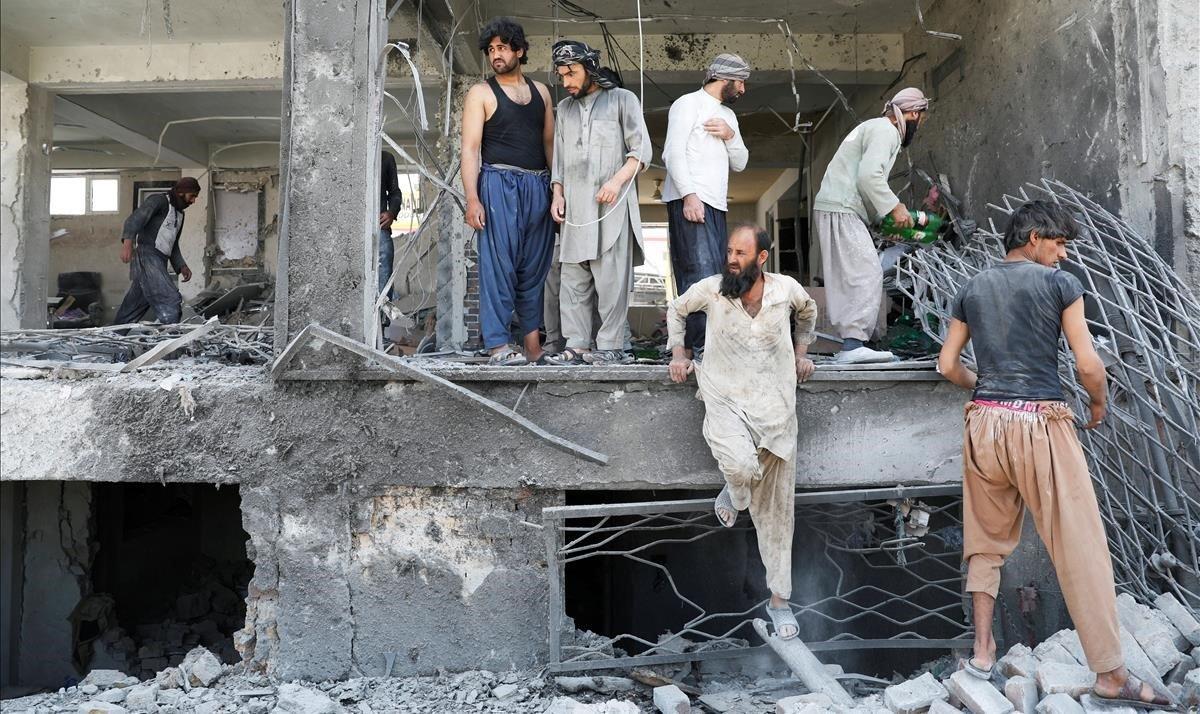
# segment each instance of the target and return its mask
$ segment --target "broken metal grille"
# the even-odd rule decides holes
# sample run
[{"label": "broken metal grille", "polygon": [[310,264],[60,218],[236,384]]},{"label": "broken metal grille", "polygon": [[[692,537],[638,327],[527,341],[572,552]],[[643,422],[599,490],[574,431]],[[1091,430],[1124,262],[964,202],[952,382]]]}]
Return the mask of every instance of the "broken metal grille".
[{"label": "broken metal grille", "polygon": [[[750,623],[764,614],[765,599],[739,611],[724,611],[700,603],[706,599],[703,583],[671,570],[672,553],[685,555],[675,563],[702,563],[698,555],[719,548],[739,548],[752,525],[744,513],[733,529],[723,528],[713,515],[713,499],[559,507],[543,509],[550,583],[550,670],[565,671],[662,664],[743,656],[757,640]],[[963,605],[961,562],[961,489],[956,484],[924,487],[797,493],[792,600],[803,639],[813,651],[910,648],[919,649],[968,647],[973,638]],[[670,633],[611,632],[585,635],[575,632],[566,610],[565,569],[570,563],[598,569],[604,559],[623,559],[653,570],[661,584],[654,592],[634,592],[629,607],[684,613]],[[749,570],[747,580],[756,592],[765,592],[761,570]],[[757,563],[757,549],[746,552]]]},{"label": "broken metal grille", "polygon": [[[1083,234],[1070,244],[1066,269],[1080,277],[1087,291],[1086,316],[1098,350],[1106,365],[1109,385],[1109,414],[1099,429],[1080,431],[1106,528],[1118,587],[1149,604],[1160,592],[1171,592],[1194,614],[1200,613],[1200,559],[1200,382],[1200,304],[1166,262],[1129,225],[1063,183],[1046,180],[989,207],[1007,216],[1030,199],[1046,199],[1066,207],[1075,214]],[[943,341],[953,298],[970,277],[1004,257],[1003,238],[993,223],[990,230],[979,230],[956,247],[944,244],[908,253],[898,264],[898,288],[913,301],[915,314],[928,335]],[[1077,412],[1086,414],[1089,398],[1075,376],[1075,363],[1064,339],[1060,343],[1060,374],[1065,391]]]}]

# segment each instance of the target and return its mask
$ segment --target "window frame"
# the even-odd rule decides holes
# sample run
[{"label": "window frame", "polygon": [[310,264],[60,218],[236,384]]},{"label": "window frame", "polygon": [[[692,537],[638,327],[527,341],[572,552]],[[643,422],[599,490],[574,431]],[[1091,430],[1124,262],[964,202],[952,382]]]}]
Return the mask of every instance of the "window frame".
[{"label": "window frame", "polygon": [[[93,215],[106,216],[116,215],[120,213],[120,205],[121,177],[119,173],[99,172],[95,173],[74,171],[55,172],[51,176],[52,186],[54,179],[84,179],[83,213],[57,213],[49,211],[50,218],[74,218]],[[117,188],[116,192],[117,204],[116,209],[109,211],[93,210],[93,183],[97,180],[117,180]]]}]

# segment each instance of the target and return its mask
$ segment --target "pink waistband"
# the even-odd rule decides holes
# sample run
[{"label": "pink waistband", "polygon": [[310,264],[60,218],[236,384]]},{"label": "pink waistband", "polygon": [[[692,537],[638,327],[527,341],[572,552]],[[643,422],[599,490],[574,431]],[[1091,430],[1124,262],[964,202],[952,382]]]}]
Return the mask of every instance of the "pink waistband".
[{"label": "pink waistband", "polygon": [[1027,413],[1039,413],[1043,411],[1047,405],[1037,402],[1021,400],[1009,400],[1001,401],[976,399],[972,402],[982,406],[1003,408],[1013,411]]}]

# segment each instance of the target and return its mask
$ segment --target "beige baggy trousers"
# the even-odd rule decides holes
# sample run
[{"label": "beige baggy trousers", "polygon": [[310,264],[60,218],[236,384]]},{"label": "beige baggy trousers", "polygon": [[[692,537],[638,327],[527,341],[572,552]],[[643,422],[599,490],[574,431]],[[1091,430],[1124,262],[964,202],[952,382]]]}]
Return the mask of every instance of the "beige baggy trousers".
[{"label": "beige baggy trousers", "polygon": [[856,214],[816,210],[814,214],[814,230],[819,240],[826,300],[826,313],[833,328],[839,337],[865,341],[871,339],[878,328],[879,313],[883,297],[881,262],[870,233],[863,221]]},{"label": "beige baggy trousers", "polygon": [[750,429],[732,409],[720,403],[705,401],[706,412],[703,424],[703,434],[729,487],[734,506],[740,510],[748,508],[756,532],[759,552],[766,571],[766,584],[773,593],[786,599],[790,597],[792,585],[791,571],[795,505],[795,463],[793,459],[782,459],[768,450],[758,448]]},{"label": "beige baggy trousers", "polygon": [[964,464],[964,559],[968,565],[966,591],[998,595],[1002,562],[1019,544],[1025,507],[1030,513],[1054,566],[1069,613],[1075,625],[1090,668],[1096,672],[1109,672],[1123,664],[1111,561],[1105,532],[1084,454],[1076,434],[1071,410],[1062,402],[1044,402],[1041,413],[1030,413],[972,402],[966,405],[963,454]]}]

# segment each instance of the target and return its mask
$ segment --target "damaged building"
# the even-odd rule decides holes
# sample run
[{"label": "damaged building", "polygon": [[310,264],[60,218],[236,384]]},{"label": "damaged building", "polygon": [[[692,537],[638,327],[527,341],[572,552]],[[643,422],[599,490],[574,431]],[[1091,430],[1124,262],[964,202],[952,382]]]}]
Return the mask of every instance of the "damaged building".
[{"label": "damaged building", "polygon": [[[815,377],[799,387],[794,601],[804,642],[869,693],[973,641],[962,585],[962,406],[968,395],[936,373],[933,360],[954,289],[997,254],[1004,216],[1024,197],[1050,197],[1090,221],[1075,267],[1089,278],[1089,323],[1103,344],[1118,417],[1085,440],[1131,631],[1150,605],[1169,613],[1177,659],[1137,639],[1164,686],[1200,667],[1187,627],[1200,610],[1200,13],[1195,0],[798,0],[547,2],[468,0],[100,1],[8,0],[2,5],[0,279],[0,681],[5,697],[80,686],[89,670],[116,670],[144,681],[184,663],[197,646],[263,685],[488,671],[471,691],[513,686],[491,674],[535,669],[565,676],[667,667],[666,682],[718,672],[784,669],[752,629],[763,574],[748,521],[726,532],[712,517],[712,495],[724,481],[700,432],[704,405],[667,377],[663,320],[671,288],[661,154],[670,102],[696,88],[714,54],[737,51],[755,70],[736,112],[751,159],[729,182],[729,219],[765,225],[774,243],[769,269],[796,277],[822,305],[820,247],[811,229],[813,196],[840,141],[901,86],[923,87],[933,106],[917,140],[898,160],[890,185],[912,207],[933,195],[956,237],[902,256],[887,277],[887,336],[903,361],[850,367],[819,359]],[[464,217],[459,163],[464,95],[489,70],[475,42],[481,24],[500,14],[523,23],[530,41],[528,72],[560,99],[549,47],[564,36],[588,40],[641,99],[655,157],[636,185],[647,249],[629,315],[637,363],[607,368],[481,365],[477,245]],[[119,250],[124,217],[184,175],[202,186],[178,242],[194,277],[178,285],[186,302],[181,324],[111,328],[130,280]],[[996,613],[1002,648],[1035,647],[1071,626],[1046,550],[1028,522],[1022,545],[1006,565]],[[394,225],[393,299],[377,290],[379,150],[396,157],[403,206]],[[427,711],[484,710],[461,698]]]}]

